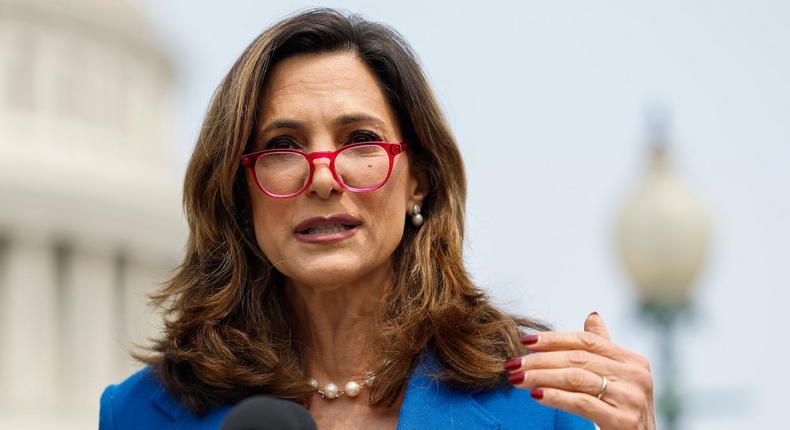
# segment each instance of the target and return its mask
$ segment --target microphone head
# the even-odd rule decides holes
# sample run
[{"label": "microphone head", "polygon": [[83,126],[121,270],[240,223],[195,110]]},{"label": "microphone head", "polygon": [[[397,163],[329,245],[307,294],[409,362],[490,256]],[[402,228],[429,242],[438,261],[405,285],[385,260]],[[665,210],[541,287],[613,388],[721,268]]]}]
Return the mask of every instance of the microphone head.
[{"label": "microphone head", "polygon": [[232,409],[222,423],[221,430],[317,430],[316,423],[306,409],[296,403],[268,396],[252,396],[242,401]]}]

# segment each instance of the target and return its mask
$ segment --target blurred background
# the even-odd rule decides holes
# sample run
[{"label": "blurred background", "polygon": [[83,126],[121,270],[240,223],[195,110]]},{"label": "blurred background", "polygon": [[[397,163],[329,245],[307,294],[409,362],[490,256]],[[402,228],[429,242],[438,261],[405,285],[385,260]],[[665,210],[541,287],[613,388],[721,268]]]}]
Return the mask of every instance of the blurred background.
[{"label": "blurred background", "polygon": [[[413,45],[458,139],[468,172],[466,261],[477,282],[507,309],[548,321],[560,330],[580,330],[588,312],[599,311],[616,342],[652,358],[658,395],[662,395],[663,428],[702,429],[774,428],[786,418],[786,387],[790,385],[790,262],[790,3],[778,1],[538,2],[433,3],[402,0],[397,2],[342,1],[319,5],[344,8],[395,27]],[[212,92],[245,46],[267,26],[294,11],[319,4],[303,2],[148,0],[0,0],[0,429],[96,428],[100,390],[139,368],[126,351],[157,332],[159,317],[145,301],[180,261],[187,233],[180,206],[183,172]]]}]

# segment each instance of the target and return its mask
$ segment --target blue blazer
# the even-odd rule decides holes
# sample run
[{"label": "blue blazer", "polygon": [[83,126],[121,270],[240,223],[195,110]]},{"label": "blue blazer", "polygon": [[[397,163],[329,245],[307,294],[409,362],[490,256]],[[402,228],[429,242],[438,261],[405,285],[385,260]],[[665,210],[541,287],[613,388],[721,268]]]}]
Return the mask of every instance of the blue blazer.
[{"label": "blue blazer", "polygon": [[[409,377],[399,417],[397,430],[426,429],[478,429],[591,430],[595,427],[588,421],[563,411],[543,406],[532,399],[526,390],[503,387],[497,390],[480,393],[455,389],[432,377],[438,364],[433,354],[426,354]],[[147,429],[154,430],[217,430],[232,406],[228,405],[213,410],[203,417],[198,417],[175,400],[157,379],[150,367],[146,367],[119,384],[107,387],[101,397],[99,429],[105,430]]]}]

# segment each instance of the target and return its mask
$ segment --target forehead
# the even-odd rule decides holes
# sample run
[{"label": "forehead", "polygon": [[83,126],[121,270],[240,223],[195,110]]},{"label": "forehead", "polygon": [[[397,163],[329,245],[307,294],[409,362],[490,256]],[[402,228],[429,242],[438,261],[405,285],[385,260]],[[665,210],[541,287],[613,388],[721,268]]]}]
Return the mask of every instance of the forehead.
[{"label": "forehead", "polygon": [[312,120],[332,119],[345,113],[370,113],[394,125],[395,117],[374,75],[366,64],[352,52],[335,53],[301,54],[282,60],[270,72],[264,91],[261,108],[261,124],[265,125],[270,120],[282,117],[294,117],[299,119]]}]

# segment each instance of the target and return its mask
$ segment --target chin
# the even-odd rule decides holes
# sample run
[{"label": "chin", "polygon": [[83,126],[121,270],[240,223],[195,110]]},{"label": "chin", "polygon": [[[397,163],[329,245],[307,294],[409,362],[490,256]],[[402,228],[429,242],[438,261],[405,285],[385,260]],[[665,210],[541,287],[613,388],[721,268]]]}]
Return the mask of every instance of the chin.
[{"label": "chin", "polygon": [[283,264],[280,270],[285,276],[294,281],[319,287],[326,287],[330,288],[350,283],[356,281],[372,270],[375,265],[365,264],[358,258],[351,258],[347,256],[328,255],[310,257],[303,259],[296,259]]}]

